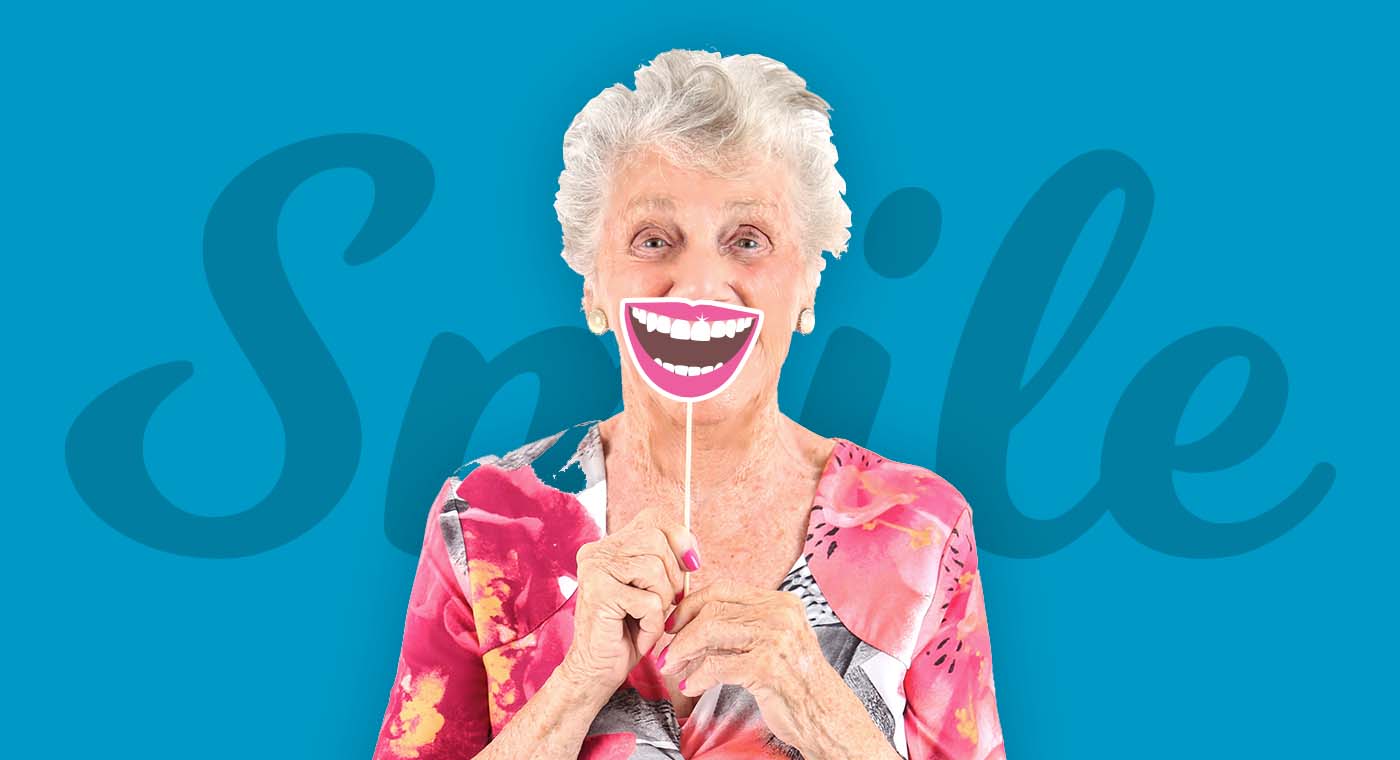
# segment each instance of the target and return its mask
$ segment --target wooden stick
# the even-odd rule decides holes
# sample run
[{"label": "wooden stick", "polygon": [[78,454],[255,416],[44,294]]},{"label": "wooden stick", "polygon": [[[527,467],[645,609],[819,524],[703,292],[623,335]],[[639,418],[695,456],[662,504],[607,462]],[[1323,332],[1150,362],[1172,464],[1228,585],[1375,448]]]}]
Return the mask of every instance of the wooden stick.
[{"label": "wooden stick", "polygon": [[[684,502],[684,515],[685,527],[690,531],[690,504],[691,500],[690,491],[691,467],[692,417],[693,402],[686,401],[686,442],[685,465]],[[687,572],[684,575],[684,595],[689,595],[689,582],[691,573]]]}]

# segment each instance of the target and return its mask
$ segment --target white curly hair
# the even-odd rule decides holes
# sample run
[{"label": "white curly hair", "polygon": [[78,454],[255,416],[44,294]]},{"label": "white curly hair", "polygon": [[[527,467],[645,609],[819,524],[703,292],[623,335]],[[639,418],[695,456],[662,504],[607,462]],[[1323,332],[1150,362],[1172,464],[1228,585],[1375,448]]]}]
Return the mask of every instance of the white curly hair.
[{"label": "white curly hair", "polygon": [[838,156],[829,122],[830,104],[807,89],[805,80],[776,60],[757,54],[721,56],[718,52],[675,49],[660,54],[635,72],[635,91],[616,83],[591,99],[574,118],[563,139],[564,165],[554,206],[562,229],[563,257],[572,270],[590,280],[594,272],[604,205],[611,180],[628,158],[645,149],[654,149],[678,166],[703,169],[720,176],[731,176],[756,156],[770,156],[788,161],[793,177],[792,201],[800,231],[802,253],[811,257],[815,287],[825,266],[824,250],[838,258],[848,247],[852,213],[843,198],[847,184],[835,168]]}]

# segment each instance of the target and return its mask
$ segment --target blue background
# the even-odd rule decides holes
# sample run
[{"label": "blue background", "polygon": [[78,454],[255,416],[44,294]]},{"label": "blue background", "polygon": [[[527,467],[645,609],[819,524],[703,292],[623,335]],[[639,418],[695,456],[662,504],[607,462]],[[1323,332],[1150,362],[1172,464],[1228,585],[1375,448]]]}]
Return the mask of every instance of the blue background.
[{"label": "blue background", "polygon": [[[1235,326],[1263,338],[1287,367],[1287,408],[1263,449],[1232,468],[1174,476],[1182,501],[1208,521],[1241,521],[1277,505],[1320,463],[1335,467],[1336,480],[1313,513],[1272,542],[1225,557],[1195,559],[1151,549],[1105,515],[1069,545],[1039,557],[1004,557],[988,547],[1013,540],[979,526],[1002,727],[1011,758],[1235,756],[1338,757],[1375,749],[1393,708],[1392,546],[1398,525],[1393,487],[1397,160],[1395,19],[1349,3],[1295,10],[1182,3],[1129,11],[1116,2],[1051,8],[934,6],[920,11],[868,3],[791,11],[752,3],[442,12],[340,6],[6,10],[0,28],[3,103],[3,296],[6,372],[4,458],[11,514],[5,552],[11,659],[7,671],[8,756],[368,757],[387,702],[415,559],[385,538],[386,484],[409,397],[433,337],[456,332],[489,358],[546,327],[582,327],[579,278],[562,263],[553,206],[564,128],[590,97],[672,46],[763,53],[787,63],[828,101],[854,221],[851,252],[825,270],[815,334],[796,338],[781,388],[783,409],[796,417],[822,350],[837,327],[858,327],[891,353],[890,379],[865,443],[887,456],[932,467],[945,381],[973,299],[1008,228],[1042,183],[1077,156],[1106,148],[1136,161],[1156,192],[1150,228],[1125,283],[1068,369],[1012,433],[1006,488],[1022,513],[1050,519],[1080,500],[1098,479],[1105,425],[1130,379],[1167,344],[1205,327]],[[95,398],[130,375],[167,362],[190,361],[194,375],[159,406],[145,434],[145,464],[165,497],[197,515],[234,515],[263,498],[279,479],[286,443],[277,412],[212,300],[201,255],[205,219],[224,186],[262,156],[304,139],[352,131],[389,136],[413,146],[432,162],[434,193],[423,217],[387,254],[355,267],[342,258],[375,198],[365,174],[346,168],[315,175],[287,199],[278,236],[287,278],[352,391],[363,441],[349,487],[332,512],[294,540],[245,557],[210,558],[153,549],[113,529],[79,495],[65,455],[70,426]],[[881,275],[865,256],[871,212],[893,191],[923,187],[942,209],[941,238],[927,263],[904,278]],[[1123,200],[1111,195],[1083,232],[1038,332],[1030,367],[1043,362],[1099,267]],[[503,451],[525,440],[539,384],[523,375],[497,393],[462,456]],[[1219,366],[1193,396],[1179,434],[1183,442],[1211,432],[1238,402],[1248,365],[1235,359]]]}]

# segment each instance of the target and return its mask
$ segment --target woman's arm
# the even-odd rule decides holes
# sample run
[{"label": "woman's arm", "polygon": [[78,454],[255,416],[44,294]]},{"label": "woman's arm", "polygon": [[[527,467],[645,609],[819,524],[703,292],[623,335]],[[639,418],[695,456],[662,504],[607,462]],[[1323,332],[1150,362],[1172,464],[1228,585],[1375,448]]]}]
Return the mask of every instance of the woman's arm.
[{"label": "woman's arm", "polygon": [[598,689],[574,675],[566,660],[552,674],[485,749],[474,760],[515,760],[522,757],[537,760],[576,760],[594,718],[607,702],[609,695],[598,695]]},{"label": "woman's arm", "polygon": [[996,701],[988,623],[979,571],[971,509],[965,510],[955,524],[941,559],[938,583],[918,638],[920,643],[904,679],[906,702],[904,714],[909,760],[1005,760],[1005,751]]},{"label": "woman's arm", "polygon": [[494,738],[491,734],[488,685],[474,615],[455,572],[439,521],[460,519],[450,508],[445,515],[442,510],[454,496],[452,480],[443,484],[427,518],[419,561],[410,596],[396,675],[373,756],[374,760],[493,758],[576,759],[592,721],[609,696],[584,685],[565,661]]}]

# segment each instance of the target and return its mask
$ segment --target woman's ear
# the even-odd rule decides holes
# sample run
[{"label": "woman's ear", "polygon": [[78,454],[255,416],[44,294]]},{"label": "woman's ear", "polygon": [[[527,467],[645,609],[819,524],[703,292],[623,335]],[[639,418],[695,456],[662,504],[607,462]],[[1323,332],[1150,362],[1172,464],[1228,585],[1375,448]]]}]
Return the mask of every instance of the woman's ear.
[{"label": "woman's ear", "polygon": [[821,278],[821,270],[825,267],[819,253],[816,261],[807,265],[803,296],[798,303],[800,308],[814,305],[816,291],[819,286]]}]

